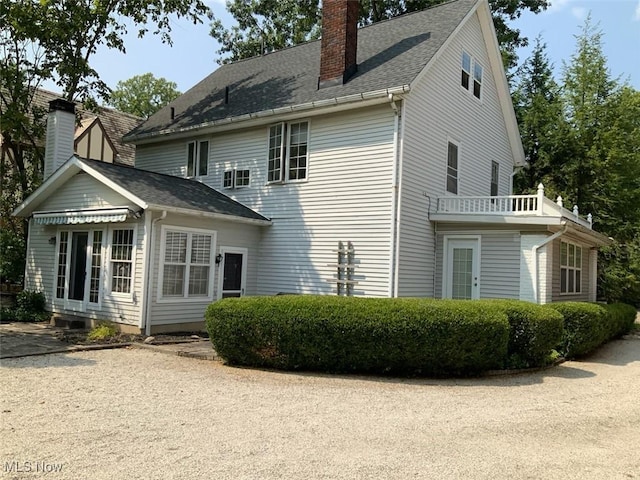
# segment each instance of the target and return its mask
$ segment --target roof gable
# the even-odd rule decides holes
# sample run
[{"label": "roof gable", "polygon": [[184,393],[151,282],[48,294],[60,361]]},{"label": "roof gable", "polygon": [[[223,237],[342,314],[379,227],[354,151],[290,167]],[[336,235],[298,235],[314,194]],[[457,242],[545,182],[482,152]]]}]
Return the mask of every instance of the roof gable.
[{"label": "roof gable", "polygon": [[269,224],[269,219],[216,190],[196,181],[142,170],[132,167],[79,158],[74,156],[61,167],[49,178],[12,213],[17,216],[28,217],[58,189],[79,172],[83,171],[96,179],[142,209],[178,211],[186,214],[211,216],[252,223]]},{"label": "roof gable", "polygon": [[[222,66],[191,89],[155,114],[125,137],[126,140],[135,141],[155,134],[182,131],[245,115],[391,89],[409,85],[424,68],[468,14],[477,4],[479,0],[455,0],[432,8],[373,24],[358,31],[357,71],[346,84],[318,89],[320,61],[320,40],[314,41],[261,56]],[[171,119],[172,108],[175,116]]]}]

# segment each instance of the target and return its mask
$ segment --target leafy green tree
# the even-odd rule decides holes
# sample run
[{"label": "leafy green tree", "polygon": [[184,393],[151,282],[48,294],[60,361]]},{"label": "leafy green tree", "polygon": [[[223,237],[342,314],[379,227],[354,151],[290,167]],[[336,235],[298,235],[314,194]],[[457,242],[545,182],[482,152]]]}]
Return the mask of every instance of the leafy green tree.
[{"label": "leafy green tree", "polygon": [[147,118],[176,98],[182,93],[177,88],[176,83],[169,81],[164,78],[157,78],[151,73],[135,76],[127,80],[118,82],[116,87],[112,92],[110,98],[110,104],[120,111],[132,114],[140,117]]},{"label": "leafy green tree", "polygon": [[[227,0],[227,7],[237,24],[228,29],[219,21],[212,23],[211,34],[222,46],[217,53],[221,55],[220,63],[225,63],[259,55],[320,37],[321,30],[321,19],[320,0]],[[513,67],[517,63],[516,48],[527,45],[528,41],[519,30],[508,26],[508,22],[520,17],[523,11],[538,13],[546,9],[549,4],[549,0],[490,0],[494,23],[503,54],[504,66]],[[360,0],[360,25],[366,25],[407,13],[420,10],[442,3],[447,0]]]},{"label": "leafy green tree", "polygon": [[2,217],[0,227],[13,229],[14,233],[26,236],[26,225],[10,218],[10,212],[40,184],[42,169],[42,152],[45,116],[44,108],[34,105],[34,92],[45,80],[54,79],[63,92],[63,97],[70,101],[84,101],[96,104],[95,97],[106,99],[111,91],[91,66],[91,57],[100,46],[125,52],[124,36],[133,25],[140,37],[150,33],[159,35],[165,43],[171,44],[171,18],[184,17],[196,23],[211,17],[210,10],[202,0],[108,0],[104,1],[86,0],[17,0],[0,2],[0,114],[0,134],[2,138],[1,163],[2,191],[1,200]]},{"label": "leafy green tree", "polygon": [[546,44],[538,37],[531,55],[519,69],[519,81],[513,93],[514,106],[518,120],[528,166],[517,174],[514,180],[514,187],[517,192],[531,191],[535,192],[537,185],[542,182],[548,189],[556,183],[554,178],[557,159],[565,154],[565,143],[558,137],[568,129],[563,118],[563,108],[560,95],[560,89],[553,77],[552,68],[546,53]]}]

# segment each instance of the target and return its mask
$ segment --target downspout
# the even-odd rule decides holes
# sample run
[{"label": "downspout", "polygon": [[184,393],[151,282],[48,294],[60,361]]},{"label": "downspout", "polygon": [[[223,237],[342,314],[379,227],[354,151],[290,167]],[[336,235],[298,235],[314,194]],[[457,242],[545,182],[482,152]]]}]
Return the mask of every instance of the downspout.
[{"label": "downspout", "polygon": [[532,251],[534,266],[533,270],[534,270],[533,292],[534,302],[539,304],[538,293],[538,283],[539,279],[538,270],[538,253],[539,249],[565,234],[568,231],[569,227],[566,222],[562,222],[563,228],[543,241],[543,242],[533,247]]},{"label": "downspout", "polygon": [[399,176],[399,163],[400,151],[399,144],[400,140],[399,127],[400,113],[393,94],[388,94],[390,105],[394,112],[393,165],[392,182],[391,228],[390,249],[390,260],[389,277],[388,296],[391,298],[397,296],[397,260],[398,256],[397,247],[398,218]]},{"label": "downspout", "polygon": [[153,247],[155,244],[155,228],[156,223],[165,219],[168,211],[164,210],[161,216],[151,221],[150,230],[149,241],[146,247],[147,254],[146,258],[147,262],[145,274],[145,300],[143,304],[143,314],[145,330],[145,335],[150,337],[151,331],[151,320],[149,315],[151,300],[151,280],[152,276],[151,273],[153,266]]}]

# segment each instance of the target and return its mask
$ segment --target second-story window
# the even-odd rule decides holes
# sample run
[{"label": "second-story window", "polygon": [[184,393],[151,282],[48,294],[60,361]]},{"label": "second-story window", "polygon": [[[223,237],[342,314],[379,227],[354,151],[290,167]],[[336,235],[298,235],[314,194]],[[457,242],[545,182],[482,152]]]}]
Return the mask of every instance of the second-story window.
[{"label": "second-story window", "polygon": [[471,57],[468,53],[463,51],[461,61],[461,85],[466,91],[470,91],[476,98],[481,99],[481,95],[483,76],[483,67],[476,59]]},{"label": "second-story window", "polygon": [[448,144],[447,169],[446,190],[448,193],[457,194],[458,192],[458,146],[450,141]]},{"label": "second-story window", "polygon": [[245,169],[243,170],[228,170],[224,172],[223,183],[223,188],[228,189],[247,187],[250,186],[250,170]]},{"label": "second-story window", "polygon": [[499,165],[496,161],[492,161],[491,171],[491,175],[490,196],[498,196],[499,171]]},{"label": "second-story window", "polygon": [[461,63],[462,70],[461,83],[462,87],[468,90],[469,88],[469,83],[471,72],[471,59],[470,55],[463,51],[462,56],[462,65]]},{"label": "second-story window", "polygon": [[209,145],[209,141],[189,142],[187,146],[187,177],[204,176],[208,175]]},{"label": "second-story window", "polygon": [[307,179],[308,165],[308,146],[309,126],[308,122],[297,122],[295,123],[283,123],[271,126],[269,130],[268,163],[267,182],[273,182],[298,181]]}]

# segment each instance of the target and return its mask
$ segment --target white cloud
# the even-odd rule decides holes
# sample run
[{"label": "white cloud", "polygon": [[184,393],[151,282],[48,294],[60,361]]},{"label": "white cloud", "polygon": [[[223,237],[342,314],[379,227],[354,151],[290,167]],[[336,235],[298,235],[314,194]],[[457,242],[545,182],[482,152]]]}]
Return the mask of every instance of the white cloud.
[{"label": "white cloud", "polygon": [[639,0],[637,5],[635,9],[634,17],[632,18],[636,21],[640,21],[640,0]]},{"label": "white cloud", "polygon": [[583,7],[572,7],[571,10],[571,14],[576,18],[581,21],[585,19],[587,15],[587,9]]}]

